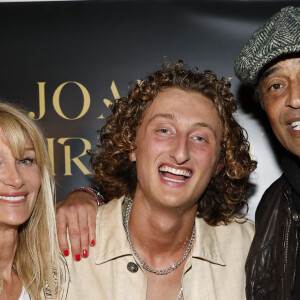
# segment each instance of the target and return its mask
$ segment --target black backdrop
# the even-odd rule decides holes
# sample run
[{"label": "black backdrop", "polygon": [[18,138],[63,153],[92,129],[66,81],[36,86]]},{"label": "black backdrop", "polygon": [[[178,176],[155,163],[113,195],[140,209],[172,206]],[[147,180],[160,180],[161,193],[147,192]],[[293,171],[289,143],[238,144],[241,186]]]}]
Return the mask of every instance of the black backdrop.
[{"label": "black backdrop", "polygon": [[166,61],[182,59],[192,67],[196,66],[200,69],[213,69],[219,76],[232,77],[233,91],[242,103],[237,118],[248,131],[252,147],[252,152],[259,162],[259,168],[251,180],[254,188],[249,196],[250,210],[249,218],[253,218],[253,214],[263,190],[279,175],[280,171],[272,149],[273,145],[267,137],[271,136],[265,122],[256,117],[257,107],[247,102],[252,92],[241,86],[233,71],[233,61],[253,31],[274,13],[284,6],[300,3],[296,1],[96,1],[65,2],[0,3],[0,98],[23,105],[43,128],[48,141],[48,146],[58,187],[58,200],[62,199],[71,188],[89,184],[89,159],[84,150],[96,146],[96,132],[104,123],[104,119],[109,113],[107,106],[113,99],[127,92],[128,82],[133,82],[159,67]]}]

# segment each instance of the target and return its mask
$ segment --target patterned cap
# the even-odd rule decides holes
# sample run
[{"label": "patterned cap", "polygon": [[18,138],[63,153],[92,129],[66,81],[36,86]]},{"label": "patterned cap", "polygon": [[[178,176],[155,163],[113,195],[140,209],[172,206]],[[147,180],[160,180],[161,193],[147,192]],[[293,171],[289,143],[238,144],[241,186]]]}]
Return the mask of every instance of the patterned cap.
[{"label": "patterned cap", "polygon": [[241,51],[235,62],[235,72],[239,79],[244,83],[254,85],[258,78],[257,78],[261,69],[274,59],[283,54],[296,53],[300,53],[300,8],[297,8],[289,6],[284,8],[279,12],[274,15],[254,33],[248,42]]}]

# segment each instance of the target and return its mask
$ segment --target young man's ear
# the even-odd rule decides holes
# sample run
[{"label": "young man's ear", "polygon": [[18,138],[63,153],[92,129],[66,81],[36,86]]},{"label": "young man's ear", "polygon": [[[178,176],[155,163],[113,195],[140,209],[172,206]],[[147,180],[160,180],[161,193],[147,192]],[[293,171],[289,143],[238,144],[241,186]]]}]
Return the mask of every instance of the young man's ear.
[{"label": "young man's ear", "polygon": [[129,155],[129,158],[131,162],[136,162],[136,150],[132,151],[131,151]]},{"label": "young man's ear", "polygon": [[214,175],[215,176],[217,176],[219,172],[223,169],[224,165],[223,161],[220,161],[217,165]]},{"label": "young man's ear", "polygon": [[217,176],[222,169],[224,168],[224,158],[220,160],[219,161],[217,164],[214,176]]}]

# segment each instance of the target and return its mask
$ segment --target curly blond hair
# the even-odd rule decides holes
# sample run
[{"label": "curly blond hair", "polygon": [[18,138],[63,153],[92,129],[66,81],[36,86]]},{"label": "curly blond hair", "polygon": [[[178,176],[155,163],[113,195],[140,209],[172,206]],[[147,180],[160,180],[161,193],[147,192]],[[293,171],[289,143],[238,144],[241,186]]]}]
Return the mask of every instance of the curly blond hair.
[{"label": "curly blond hair", "polygon": [[103,193],[107,200],[119,197],[123,195],[134,197],[137,181],[136,166],[130,161],[129,154],[136,149],[135,141],[137,133],[145,112],[160,91],[169,88],[179,88],[185,91],[192,91],[200,94],[211,100],[217,110],[223,126],[223,137],[221,143],[221,149],[219,161],[223,167],[211,180],[206,190],[199,200],[197,216],[203,218],[209,225],[216,225],[222,222],[227,223],[231,220],[234,213],[246,202],[244,196],[247,183],[250,174],[256,167],[256,161],[252,160],[249,153],[249,144],[245,130],[238,124],[234,117],[237,107],[237,102],[230,90],[230,82],[224,78],[218,80],[217,76],[211,71],[200,72],[196,69],[187,69],[182,60],[175,64],[171,63],[164,64],[161,69],[151,74],[130,89],[127,96],[116,100],[111,107],[112,112],[103,128],[98,131],[99,137],[98,150],[90,152],[92,169],[95,176],[95,182],[100,183]]}]

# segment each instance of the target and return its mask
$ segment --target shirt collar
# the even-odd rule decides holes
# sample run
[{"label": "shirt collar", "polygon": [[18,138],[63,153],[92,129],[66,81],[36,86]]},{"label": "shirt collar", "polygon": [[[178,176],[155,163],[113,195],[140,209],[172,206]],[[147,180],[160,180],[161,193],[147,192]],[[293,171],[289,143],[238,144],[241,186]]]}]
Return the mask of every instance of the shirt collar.
[{"label": "shirt collar", "polygon": [[216,233],[216,227],[209,225],[201,218],[195,218],[196,229],[196,233],[195,242],[194,246],[192,250],[192,257],[195,258],[206,260],[210,262],[224,266],[227,264],[225,262],[221,252]]},{"label": "shirt collar", "polygon": [[105,262],[116,258],[122,256],[128,255],[132,255],[129,243],[128,243],[123,224],[122,211],[122,206],[124,199],[124,197],[112,200],[109,203],[99,207],[97,215],[97,230],[96,237],[97,241],[96,248],[97,246],[96,255],[96,264],[101,264]]},{"label": "shirt collar", "polygon": [[[98,209],[97,218],[97,231],[96,235],[97,241],[96,259],[95,264],[101,264],[121,256],[132,255],[131,249],[126,236],[123,224],[122,209],[122,205],[125,197],[121,197],[123,198],[111,200],[109,203],[102,206]],[[195,218],[195,224],[196,228],[194,245],[191,254],[193,258],[202,259],[221,265],[226,265],[221,253],[214,226],[210,226],[202,218]]]}]

